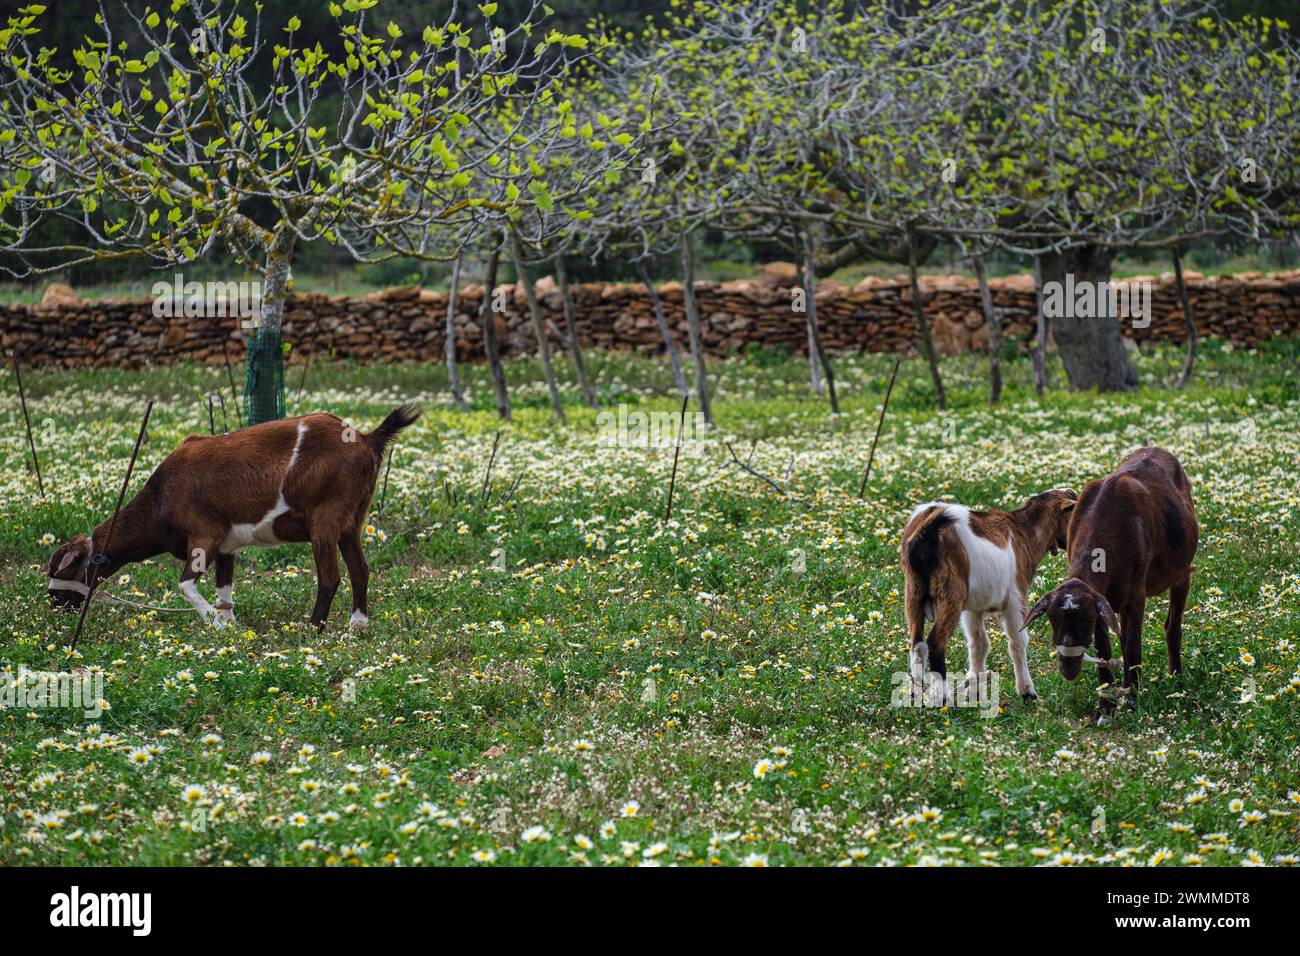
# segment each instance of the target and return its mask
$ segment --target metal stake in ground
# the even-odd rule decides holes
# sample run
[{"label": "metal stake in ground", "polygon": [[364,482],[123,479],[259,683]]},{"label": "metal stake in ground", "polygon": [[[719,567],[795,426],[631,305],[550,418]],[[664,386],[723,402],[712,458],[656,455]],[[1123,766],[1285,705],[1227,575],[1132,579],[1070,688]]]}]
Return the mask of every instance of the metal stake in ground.
[{"label": "metal stake in ground", "polygon": [[[105,549],[109,546],[118,516],[121,509],[133,470],[154,404],[154,400],[150,399],[147,405],[137,438],[132,451],[127,470],[103,545]],[[74,652],[81,635],[89,606],[92,602],[98,583],[97,579],[90,581],[70,648]],[[106,551],[91,554],[92,565],[98,566],[107,562]]]},{"label": "metal stake in ground", "polygon": [[390,448],[387,458],[387,463],[385,468],[383,485],[381,495],[381,499],[378,510],[378,515],[382,516],[385,504],[389,473],[393,454],[393,449]]},{"label": "metal stake in ground", "polygon": [[664,520],[666,522],[670,519],[675,485],[675,481],[678,465],[684,428],[684,418],[689,398],[689,394],[683,396],[682,406],[679,417],[679,426],[677,434],[672,470]]},{"label": "metal stake in ground", "polygon": [[878,440],[882,429],[884,419],[901,362],[901,357],[895,362],[880,415],[870,451],[868,460],[860,488],[859,493],[860,498],[865,495],[865,490],[870,473]]},{"label": "metal stake in ground", "polygon": [[42,499],[45,495],[37,452],[33,437],[28,410],[25,399],[25,392],[23,386],[16,352],[11,352],[13,368],[20,396],[20,402],[24,418],[29,446],[38,482],[38,486]]},{"label": "metal stake in ground", "polygon": [[210,393],[207,397],[207,406],[210,428],[210,435],[215,435],[215,421],[213,400]]}]

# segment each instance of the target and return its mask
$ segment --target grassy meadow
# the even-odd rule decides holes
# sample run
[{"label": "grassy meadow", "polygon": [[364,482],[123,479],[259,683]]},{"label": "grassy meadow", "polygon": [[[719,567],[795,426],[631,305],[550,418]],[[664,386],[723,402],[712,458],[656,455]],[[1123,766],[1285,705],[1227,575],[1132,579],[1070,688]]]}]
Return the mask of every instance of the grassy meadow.
[{"label": "grassy meadow", "polygon": [[[1034,397],[1027,360],[1011,362],[1003,405],[989,408],[982,364],[972,357],[943,363],[954,407],[936,413],[922,360],[903,363],[864,499],[856,494],[893,359],[874,355],[837,361],[842,416],[810,392],[806,362],[763,353],[714,365],[716,428],[692,434],[682,449],[671,520],[663,520],[673,449],[610,444],[566,375],[569,426],[554,423],[536,364],[508,364],[516,410],[484,482],[497,422],[484,369],[467,370],[474,412],[453,411],[438,366],[313,367],[300,400],[291,368],[289,414],[327,409],[369,430],[399,401],[416,400],[426,413],[397,443],[382,515],[376,497],[366,547],[372,569],[370,629],[352,634],[346,579],[323,634],[307,627],[316,581],[307,546],[240,551],[235,587],[237,626],[218,631],[193,616],[94,604],[76,655],[65,650],[76,618],[50,610],[44,564],[57,543],[110,515],[146,399],[158,399],[131,490],[189,433],[209,430],[204,395],[226,387],[221,368],[24,372],[47,497],[38,494],[11,372],[0,393],[0,680],[52,669],[101,675],[108,709],[94,719],[71,707],[0,709],[0,864],[335,865],[1237,865],[1293,863],[1300,857],[1300,390],[1294,341],[1249,354],[1209,341],[1190,388],[1170,389],[1182,354],[1169,347],[1138,354],[1145,388],[1132,394],[1069,394],[1059,373],[1044,399]],[[943,497],[976,507],[1013,507],[1038,490],[1100,478],[1145,442],[1177,453],[1192,481],[1203,534],[1184,629],[1184,676],[1168,676],[1161,627],[1167,599],[1149,602],[1142,692],[1102,729],[1087,724],[1097,700],[1095,667],[1073,684],[1059,678],[1043,623],[1029,650],[1039,701],[1019,701],[1000,624],[990,627],[999,709],[893,707],[897,676],[908,669],[898,535],[915,504]],[[676,410],[666,368],[645,359],[592,356],[606,409]],[[174,558],[127,567],[110,588],[137,601],[183,608]],[[1034,593],[1060,583],[1063,556],[1043,563]],[[958,633],[949,649],[949,673],[965,672],[965,646]],[[726,444],[789,495],[732,464]]]}]

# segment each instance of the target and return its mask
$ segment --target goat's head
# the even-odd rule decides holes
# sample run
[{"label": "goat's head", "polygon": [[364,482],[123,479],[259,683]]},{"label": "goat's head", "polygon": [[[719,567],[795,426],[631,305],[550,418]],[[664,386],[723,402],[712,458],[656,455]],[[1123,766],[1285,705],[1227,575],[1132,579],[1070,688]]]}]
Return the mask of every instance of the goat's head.
[{"label": "goat's head", "polygon": [[86,598],[91,585],[98,577],[98,570],[93,563],[92,544],[85,534],[79,534],[58,548],[51,557],[48,566],[49,581],[48,592],[51,605],[55,610],[78,610]]},{"label": "goat's head", "polygon": [[1049,543],[1048,553],[1053,555],[1060,551],[1067,551],[1067,531],[1078,496],[1072,489],[1062,488],[1042,493],[1031,500],[1040,504],[1041,526],[1046,532]]},{"label": "goat's head", "polygon": [[1082,669],[1083,657],[1092,643],[1097,626],[1108,627],[1118,635],[1119,624],[1114,611],[1106,598],[1087,583],[1077,578],[1069,578],[1057,588],[1041,597],[1029,612],[1023,626],[1026,628],[1039,617],[1046,614],[1052,625],[1052,643],[1057,655],[1060,673],[1067,680],[1076,680]]}]

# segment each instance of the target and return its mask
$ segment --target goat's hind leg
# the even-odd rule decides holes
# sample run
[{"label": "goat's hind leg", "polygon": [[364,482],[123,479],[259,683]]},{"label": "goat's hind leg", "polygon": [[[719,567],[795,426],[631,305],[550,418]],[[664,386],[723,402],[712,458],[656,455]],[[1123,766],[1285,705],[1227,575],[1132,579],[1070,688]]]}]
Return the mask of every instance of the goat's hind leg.
[{"label": "goat's hind leg", "polygon": [[217,601],[215,608],[218,619],[231,624],[235,623],[233,599],[233,581],[235,569],[235,553],[226,554],[218,554],[215,564],[215,576],[217,588]]},{"label": "goat's hind leg", "polygon": [[1182,620],[1190,587],[1190,575],[1170,588],[1170,602],[1164,626],[1169,668],[1171,673],[1176,675],[1182,673],[1181,654]]},{"label": "goat's hind leg", "polygon": [[338,562],[339,543],[337,539],[313,538],[311,544],[317,572],[317,595],[310,622],[314,626],[323,631],[328,617],[331,605],[340,583],[340,574]]},{"label": "goat's hind leg", "polygon": [[353,601],[353,611],[349,623],[350,628],[360,630],[365,629],[369,624],[367,596],[369,569],[360,539],[360,533],[357,528],[344,531],[340,539],[340,547],[347,569]]},{"label": "goat's hind leg", "polygon": [[925,676],[927,680],[933,682],[933,687],[927,686],[929,693],[929,703],[933,706],[951,705],[953,701],[953,690],[946,673],[946,651],[948,642],[959,621],[961,614],[960,606],[946,601],[935,601],[936,618],[927,640],[913,647],[913,668],[917,664],[918,648],[924,648],[927,655],[928,672]]}]

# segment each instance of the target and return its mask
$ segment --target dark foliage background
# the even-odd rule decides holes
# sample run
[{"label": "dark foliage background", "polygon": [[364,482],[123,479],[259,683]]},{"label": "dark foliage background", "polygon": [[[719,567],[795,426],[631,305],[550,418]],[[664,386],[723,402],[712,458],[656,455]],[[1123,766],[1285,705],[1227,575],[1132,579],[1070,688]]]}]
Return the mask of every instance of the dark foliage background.
[{"label": "dark foliage background", "polygon": [[[449,271],[445,266],[402,260],[356,268],[331,246],[321,243],[301,247],[294,264],[298,277],[321,276],[323,289],[338,288],[343,274],[364,285],[385,286],[411,283],[440,284]],[[102,10],[117,37],[130,42],[135,34],[127,13],[150,8],[164,11],[171,5],[165,0],[98,3],[91,0],[45,0],[47,30],[42,42],[58,50],[58,61],[72,67],[72,53]],[[607,0],[551,0],[556,26],[567,31],[586,32],[597,28],[628,40],[649,22],[661,22],[670,9],[670,0],[638,0],[612,3]],[[337,32],[324,0],[305,4],[298,0],[262,0],[261,20],[277,30],[293,15],[302,20],[297,42],[340,52]],[[782,257],[780,250],[731,238],[716,230],[702,231],[698,253],[705,266],[704,275],[725,275],[754,263]],[[1263,248],[1231,242],[1204,242],[1191,248],[1189,261],[1204,269],[1241,257],[1262,257],[1261,264],[1290,267],[1297,261],[1294,241],[1267,243]],[[374,10],[382,19],[395,21],[408,35],[418,35],[425,25],[446,20],[454,6],[446,0],[410,0],[382,4]],[[126,261],[70,268],[61,278],[75,286],[152,282],[154,277],[143,264]],[[1216,5],[1225,16],[1258,15],[1288,20],[1291,32],[1300,32],[1300,9],[1295,0],[1221,0]],[[636,281],[638,271],[629,263],[608,259],[574,261],[568,268],[573,281]],[[519,19],[528,8],[527,0],[501,0],[495,19],[500,23]],[[210,263],[186,269],[188,276],[202,279],[205,272],[224,275],[229,267],[219,251]],[[937,270],[958,269],[951,250],[941,245],[929,262]],[[66,238],[72,226],[56,221],[43,226],[43,237],[52,240]],[[456,4],[456,16],[463,22],[474,22],[482,17],[474,3]],[[994,273],[1019,270],[1022,265],[1006,257],[993,256],[989,266]],[[1130,257],[1134,266],[1161,265],[1164,253]],[[7,18],[29,3],[0,0],[0,19]],[[656,275],[675,276],[676,259],[653,264]],[[236,0],[250,18],[255,14],[255,0]],[[512,280],[512,270],[503,262],[502,281]],[[327,116],[332,104],[324,100],[320,111]],[[478,264],[469,262],[466,267],[471,278]],[[920,4],[901,0],[899,6],[913,8]],[[269,70],[269,58],[264,58],[263,67]]]}]

